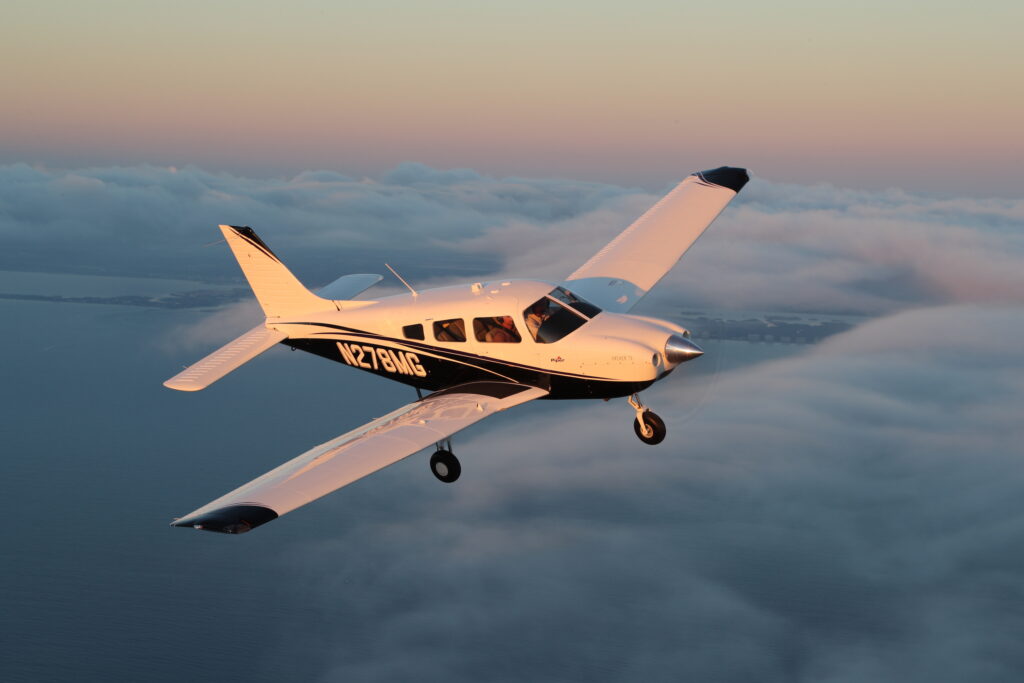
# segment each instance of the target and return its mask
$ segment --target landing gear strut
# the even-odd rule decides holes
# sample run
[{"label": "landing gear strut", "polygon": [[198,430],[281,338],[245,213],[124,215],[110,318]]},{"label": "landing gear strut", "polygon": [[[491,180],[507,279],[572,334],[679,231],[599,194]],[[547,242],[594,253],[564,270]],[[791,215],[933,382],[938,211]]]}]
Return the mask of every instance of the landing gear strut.
[{"label": "landing gear strut", "polygon": [[451,451],[451,444],[449,439],[436,444],[437,448],[436,452],[430,457],[430,468],[435,477],[442,482],[449,483],[455,482],[459,477],[461,473],[461,466],[459,461]]},{"label": "landing gear strut", "polygon": [[628,400],[630,404],[636,411],[636,417],[633,424],[636,435],[646,444],[653,445],[661,443],[664,439],[667,431],[664,422],[659,416],[648,409],[642,404],[637,394],[633,394]]}]

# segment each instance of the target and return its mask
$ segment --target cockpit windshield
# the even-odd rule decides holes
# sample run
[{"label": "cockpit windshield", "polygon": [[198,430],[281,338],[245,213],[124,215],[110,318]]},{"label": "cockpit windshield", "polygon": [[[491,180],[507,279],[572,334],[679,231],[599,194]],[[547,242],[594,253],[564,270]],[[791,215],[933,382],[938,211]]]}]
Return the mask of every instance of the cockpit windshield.
[{"label": "cockpit windshield", "polygon": [[592,318],[602,311],[600,308],[582,299],[573,293],[562,287],[558,287],[547,295],[558,300],[574,309],[588,318]]},{"label": "cockpit windshield", "polygon": [[534,340],[539,343],[555,343],[574,331],[600,312],[600,308],[581,299],[562,287],[557,287],[544,297],[535,302],[524,311],[526,326]]}]

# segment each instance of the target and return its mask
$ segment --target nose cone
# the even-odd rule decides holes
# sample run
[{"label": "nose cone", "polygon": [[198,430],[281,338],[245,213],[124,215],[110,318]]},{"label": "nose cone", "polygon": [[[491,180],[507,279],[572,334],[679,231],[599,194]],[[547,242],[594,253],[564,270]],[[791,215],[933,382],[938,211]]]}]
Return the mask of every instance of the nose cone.
[{"label": "nose cone", "polygon": [[665,357],[668,363],[674,365],[699,357],[704,353],[700,347],[691,341],[679,335],[673,335],[668,338],[665,347]]}]

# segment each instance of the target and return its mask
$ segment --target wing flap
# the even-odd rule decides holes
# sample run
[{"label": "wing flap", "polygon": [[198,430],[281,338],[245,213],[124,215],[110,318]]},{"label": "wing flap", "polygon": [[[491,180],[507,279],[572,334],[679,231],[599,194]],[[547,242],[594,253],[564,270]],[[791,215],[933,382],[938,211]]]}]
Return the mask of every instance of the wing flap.
[{"label": "wing flap", "polygon": [[575,293],[607,310],[618,312],[626,312],[667,273],[749,180],[746,169],[722,167],[713,170],[692,174],[601,250],[568,277],[567,286]]},{"label": "wing flap", "polygon": [[437,392],[316,447],[269,472],[175,521],[172,525],[229,533],[242,533],[321,497],[413,454],[493,414],[546,395],[547,391],[531,386],[500,382],[475,382]]},{"label": "wing flap", "polygon": [[261,324],[195,363],[165,382],[163,386],[180,391],[197,391],[203,389],[267,350],[286,338],[287,334],[267,328]]}]

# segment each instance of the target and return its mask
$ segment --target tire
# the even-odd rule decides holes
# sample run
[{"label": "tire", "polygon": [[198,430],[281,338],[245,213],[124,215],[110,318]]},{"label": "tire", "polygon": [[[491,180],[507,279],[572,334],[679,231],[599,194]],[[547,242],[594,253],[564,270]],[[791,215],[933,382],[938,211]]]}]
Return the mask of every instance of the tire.
[{"label": "tire", "polygon": [[645,443],[651,445],[657,445],[663,441],[667,432],[664,422],[660,417],[647,409],[644,413],[644,422],[651,429],[651,434],[645,436],[642,431],[640,423],[638,419],[634,419],[634,430],[638,438]]},{"label": "tire", "polygon": [[451,452],[444,450],[438,450],[430,457],[430,467],[432,472],[437,479],[445,483],[451,483],[456,481],[459,477],[461,473],[461,466],[459,461]]}]

